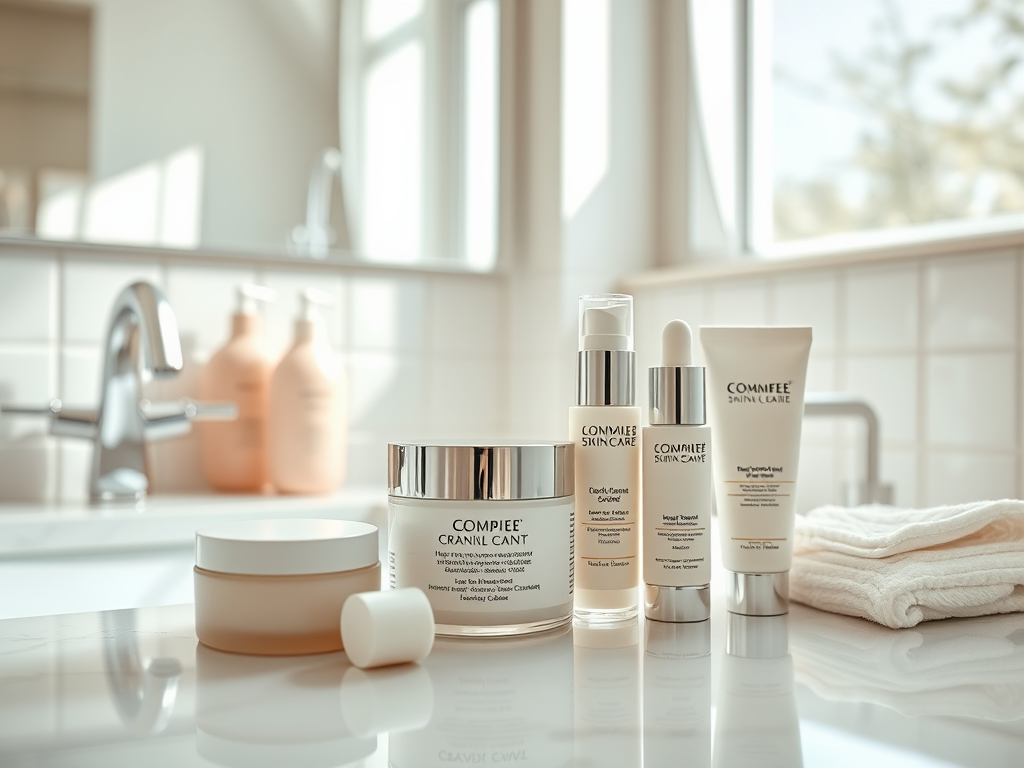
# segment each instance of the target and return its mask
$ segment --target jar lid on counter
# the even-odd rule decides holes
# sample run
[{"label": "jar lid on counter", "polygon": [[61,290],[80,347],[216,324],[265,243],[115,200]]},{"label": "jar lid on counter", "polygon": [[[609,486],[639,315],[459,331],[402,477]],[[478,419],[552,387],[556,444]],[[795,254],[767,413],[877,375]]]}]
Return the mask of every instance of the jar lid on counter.
[{"label": "jar lid on counter", "polygon": [[379,561],[377,527],[368,523],[330,519],[272,519],[232,522],[207,527],[196,530],[196,566],[204,570],[241,575],[302,575],[338,572],[361,569],[375,564]]},{"label": "jar lid on counter", "polygon": [[397,497],[444,500],[525,500],[568,497],[574,494],[574,445],[566,442],[539,442],[530,444],[480,445],[431,443],[388,443],[388,480],[389,494]]}]

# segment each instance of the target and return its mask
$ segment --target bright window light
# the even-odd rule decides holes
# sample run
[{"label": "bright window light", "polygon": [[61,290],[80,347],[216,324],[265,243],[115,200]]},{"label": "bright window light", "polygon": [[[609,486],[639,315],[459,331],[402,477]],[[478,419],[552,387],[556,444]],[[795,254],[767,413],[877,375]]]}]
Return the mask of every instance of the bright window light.
[{"label": "bright window light", "polygon": [[203,174],[203,156],[201,146],[192,146],[170,156],[162,164],[161,212],[158,239],[159,244],[173,247],[194,248],[199,245],[200,230],[201,182]]},{"label": "bright window light", "polygon": [[492,266],[496,261],[498,152],[498,12],[496,0],[475,0],[467,10],[465,21],[465,60],[464,161],[464,201],[463,224],[466,262],[472,266],[483,269]]},{"label": "bright window light", "polygon": [[754,239],[759,249],[814,238],[896,230],[954,221],[989,221],[1024,212],[1024,134],[1019,116],[1024,106],[1024,68],[1016,65],[1024,40],[1024,8],[1019,3],[964,0],[920,0],[844,2],[813,0],[772,0],[770,13],[759,0],[754,20],[753,72],[772,72],[771,81],[753,80],[753,135],[770,122],[770,147],[754,141],[754,206]]},{"label": "bright window light", "polygon": [[83,238],[88,241],[143,245],[155,243],[157,236],[161,175],[160,163],[153,162],[135,168],[95,184],[88,191],[84,207]]},{"label": "bright window light", "polygon": [[385,262],[412,262],[421,259],[423,175],[423,45],[414,39],[371,64],[366,80],[364,135],[364,243],[368,255],[375,260]]},{"label": "bright window light", "polygon": [[368,41],[376,41],[386,36],[401,26],[417,17],[423,9],[423,0],[370,0],[365,7],[364,18],[364,25],[365,35]]},{"label": "bright window light", "polygon": [[563,218],[573,218],[607,173],[609,161],[609,106],[610,68],[609,0],[563,0],[563,109],[562,119],[563,195],[562,204]]}]

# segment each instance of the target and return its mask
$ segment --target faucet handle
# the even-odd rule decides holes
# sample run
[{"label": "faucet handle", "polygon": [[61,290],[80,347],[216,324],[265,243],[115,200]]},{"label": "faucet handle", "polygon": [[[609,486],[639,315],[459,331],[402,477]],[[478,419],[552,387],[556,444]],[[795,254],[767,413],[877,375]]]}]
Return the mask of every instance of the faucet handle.
[{"label": "faucet handle", "polygon": [[0,416],[7,415],[29,415],[44,416],[51,419],[50,428],[50,434],[57,436],[75,437],[86,439],[95,439],[97,432],[97,415],[94,410],[84,409],[70,409],[65,407],[60,399],[55,398],[46,406],[27,406],[12,404],[0,404]]},{"label": "faucet handle", "polygon": [[237,405],[232,402],[201,402],[186,398],[175,401],[167,402],[154,402],[147,400],[140,401],[139,410],[145,422],[145,436],[147,440],[161,440],[184,435],[190,433],[192,421],[229,421],[237,419],[238,413]]}]

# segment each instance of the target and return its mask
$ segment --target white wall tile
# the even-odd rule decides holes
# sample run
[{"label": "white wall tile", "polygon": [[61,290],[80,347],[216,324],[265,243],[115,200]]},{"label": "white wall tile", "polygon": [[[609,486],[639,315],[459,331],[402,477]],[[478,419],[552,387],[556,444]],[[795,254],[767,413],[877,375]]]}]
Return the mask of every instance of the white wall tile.
[{"label": "white wall tile", "polygon": [[928,364],[927,398],[927,439],[930,444],[971,447],[1015,449],[1016,445],[1017,399],[1017,358],[1011,353],[937,354],[930,356]]},{"label": "white wall tile", "polygon": [[1014,498],[1016,494],[1015,457],[1011,454],[933,451],[928,454],[925,494],[922,505],[933,506],[963,503],[980,500]]},{"label": "white wall tile", "polygon": [[123,288],[137,280],[147,280],[155,284],[160,285],[161,270],[154,262],[70,261],[63,266],[63,333],[65,341],[78,342],[99,342],[103,341],[113,302]]},{"label": "white wall tile", "polygon": [[88,441],[62,437],[59,441],[59,485],[58,494],[60,499],[64,501],[88,501],[89,493],[88,485],[93,452],[92,446]]},{"label": "white wall tile", "polygon": [[[376,488],[386,488],[387,476],[387,446],[388,438],[383,435],[362,434],[351,434],[347,447],[346,469],[343,487],[359,487],[372,486]],[[392,439],[408,439],[403,435]]]},{"label": "white wall tile", "polygon": [[561,355],[531,356],[514,357],[510,363],[514,373],[509,382],[508,400],[511,406],[508,412],[513,415],[500,426],[509,439],[524,439],[563,440],[567,438],[568,410],[574,403],[575,363]]},{"label": "white wall tile", "polygon": [[898,507],[912,508],[917,506],[917,473],[918,463],[916,450],[892,448],[883,444],[881,452],[880,483],[885,484],[891,484],[893,492],[893,504]]},{"label": "white wall tile", "polygon": [[847,346],[851,349],[914,349],[918,343],[918,268],[916,263],[891,266],[851,269],[846,276],[846,306],[845,329]]},{"label": "white wall tile", "polygon": [[501,379],[494,359],[467,360],[460,358],[435,358],[427,370],[427,417],[432,433],[441,438],[488,438],[496,435],[502,423],[506,405],[507,392]]},{"label": "white wall tile", "polygon": [[429,335],[426,345],[426,354],[455,354],[479,357],[498,354],[505,349],[504,328],[505,307],[503,286],[497,278],[484,278],[438,275],[429,280]]},{"label": "white wall tile", "polygon": [[294,341],[294,323],[300,312],[300,295],[305,288],[310,287],[323,291],[334,297],[336,305],[321,308],[328,340],[337,353],[348,349],[347,325],[350,308],[346,281],[339,275],[298,271],[264,270],[257,282],[278,291],[277,302],[263,306],[265,336],[269,350],[276,356],[283,355]]},{"label": "white wall tile", "polygon": [[914,441],[917,437],[917,405],[918,401],[917,364],[916,355],[902,355],[886,356],[850,356],[846,361],[846,391],[864,398],[875,411],[879,419],[881,436],[883,440]]},{"label": "white wall tile", "polygon": [[55,500],[57,487],[56,466],[56,441],[38,432],[26,434],[17,439],[9,440],[0,438],[0,501],[44,502]]},{"label": "white wall tile", "polygon": [[928,262],[926,269],[927,303],[927,345],[933,349],[946,349],[967,346],[980,347],[1007,346],[1015,343],[1017,336],[1017,262],[1014,254],[1001,254],[996,256],[974,256],[952,259],[936,259]]},{"label": "white wall tile", "polygon": [[232,316],[236,306],[236,289],[239,284],[256,282],[254,270],[248,269],[232,269],[170,264],[167,269],[166,280],[166,293],[176,316],[181,336],[191,336],[196,346],[207,357],[226,343],[230,336]]},{"label": "white wall tile", "polygon": [[416,357],[401,357],[394,353],[352,353],[346,357],[345,366],[349,384],[349,421],[352,429],[394,432],[400,435],[425,423],[427,410],[431,407],[423,396],[425,377],[422,363]]},{"label": "white wall tile", "polygon": [[61,355],[59,396],[70,408],[98,408],[99,404],[100,382],[102,363],[99,347],[89,345],[87,346],[65,346]]},{"label": "white wall tile", "polygon": [[[47,347],[0,347],[0,403],[43,407],[56,395],[53,356]],[[0,419],[0,437],[10,440],[20,436],[47,433],[49,425],[45,418],[32,416],[5,416]]]},{"label": "white wall tile", "polygon": [[576,309],[561,307],[562,286],[557,273],[514,274],[509,277],[508,304],[510,308],[508,334],[512,355],[548,355],[562,353],[568,345],[575,345],[577,334]]},{"label": "white wall tile", "polygon": [[835,469],[836,462],[834,445],[807,438],[806,431],[802,441],[798,473],[796,507],[798,514],[803,514],[813,508],[827,504],[841,502],[837,490],[838,486]]},{"label": "white wall tile", "polygon": [[425,338],[426,302],[424,279],[416,277],[397,277],[355,277],[350,282],[349,325],[352,349],[363,351],[420,351],[423,347]]},{"label": "white wall tile", "polygon": [[769,308],[768,285],[767,280],[724,280],[709,285],[707,316],[703,322],[716,325],[764,325],[769,323]]},{"label": "white wall tile", "polygon": [[781,274],[775,280],[774,313],[773,324],[787,326],[799,326],[810,325],[813,329],[813,348],[819,350],[833,350],[838,344],[838,278],[836,273],[831,271],[823,273],[799,274]]},{"label": "white wall tile", "polygon": [[0,256],[0,341],[47,341],[55,339],[57,334],[57,267],[54,258],[37,257],[13,258]]}]

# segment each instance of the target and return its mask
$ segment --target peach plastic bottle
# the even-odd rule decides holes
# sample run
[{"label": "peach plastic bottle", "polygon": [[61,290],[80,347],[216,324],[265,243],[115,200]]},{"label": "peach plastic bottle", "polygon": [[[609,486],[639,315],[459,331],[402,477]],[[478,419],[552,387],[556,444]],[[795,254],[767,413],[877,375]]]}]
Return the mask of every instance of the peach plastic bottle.
[{"label": "peach plastic bottle", "polygon": [[346,457],[347,409],[347,382],[338,357],[328,343],[322,317],[316,305],[333,304],[333,297],[317,289],[306,289],[300,296],[301,312],[295,323],[295,341],[272,375],[270,388],[269,453],[270,480],[280,493],[324,494],[332,492],[343,483]]},{"label": "peach plastic bottle", "polygon": [[270,289],[256,285],[239,285],[238,290],[238,308],[231,320],[231,337],[224,347],[214,354],[204,368],[201,383],[201,397],[206,400],[235,402],[238,409],[238,418],[233,421],[202,423],[200,433],[203,472],[207,482],[213,490],[229,492],[261,492],[267,481],[267,447],[266,424],[270,380],[275,364],[264,347],[261,332],[261,317],[257,310],[257,301],[274,301],[276,293]]}]

